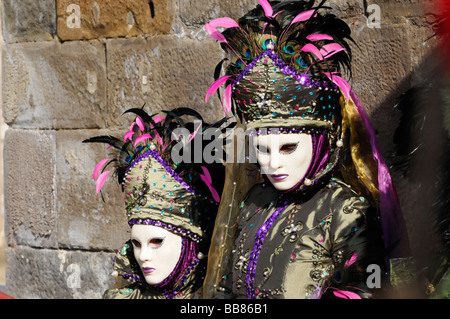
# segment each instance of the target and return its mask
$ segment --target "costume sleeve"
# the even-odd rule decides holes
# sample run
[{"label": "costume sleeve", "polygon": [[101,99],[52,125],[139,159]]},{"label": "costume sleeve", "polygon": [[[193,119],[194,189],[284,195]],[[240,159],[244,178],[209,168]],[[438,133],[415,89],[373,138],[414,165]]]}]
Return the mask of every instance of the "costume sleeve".
[{"label": "costume sleeve", "polygon": [[[385,275],[385,254],[382,233],[376,209],[369,204],[363,197],[351,197],[343,201],[343,205],[335,209],[330,229],[331,243],[332,241],[331,253],[334,264],[334,271],[323,286],[323,293],[322,298],[373,298],[384,283],[383,273]],[[370,279],[368,276],[374,274]]]}]

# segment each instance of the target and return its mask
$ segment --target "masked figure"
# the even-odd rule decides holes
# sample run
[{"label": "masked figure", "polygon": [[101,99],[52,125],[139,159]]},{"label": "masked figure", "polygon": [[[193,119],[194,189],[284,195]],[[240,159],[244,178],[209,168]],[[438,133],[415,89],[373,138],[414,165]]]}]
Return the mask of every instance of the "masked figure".
[{"label": "masked figure", "polygon": [[218,298],[368,298],[379,296],[386,286],[383,279],[388,269],[388,259],[408,253],[407,237],[400,209],[387,167],[379,150],[373,129],[363,108],[343,76],[342,71],[350,71],[350,30],[345,22],[330,14],[324,14],[323,2],[316,6],[313,1],[271,2],[260,0],[260,5],[237,21],[227,18],[220,18],[207,23],[206,29],[210,35],[220,42],[229,62],[224,76],[218,77],[207,93],[207,98],[223,85],[225,89],[222,98],[224,111],[229,115],[236,115],[244,128],[250,144],[249,159],[253,157],[264,179],[261,183],[256,183],[241,200],[236,195],[246,176],[239,164],[229,165],[225,191],[216,223],[204,291],[206,296]]},{"label": "masked figure", "polygon": [[[218,127],[209,127],[196,112],[184,108],[167,112],[166,117],[150,116],[141,109],[130,109],[138,115],[123,139],[106,136],[95,137],[83,142],[97,142],[109,144],[115,150],[112,158],[101,160],[94,170],[94,178],[97,182],[98,193],[109,175],[116,174],[124,195],[128,223],[131,229],[131,237],[116,254],[114,265],[114,274],[129,280],[127,285],[105,291],[104,298],[168,298],[201,298],[201,289],[206,267],[206,258],[223,182],[223,165],[197,163],[193,161],[192,146],[196,143],[202,143],[202,133],[207,127],[214,130]],[[199,121],[186,123],[182,119],[184,115],[196,116]],[[178,162],[172,155],[185,156]],[[175,151],[181,144],[182,148]]]}]

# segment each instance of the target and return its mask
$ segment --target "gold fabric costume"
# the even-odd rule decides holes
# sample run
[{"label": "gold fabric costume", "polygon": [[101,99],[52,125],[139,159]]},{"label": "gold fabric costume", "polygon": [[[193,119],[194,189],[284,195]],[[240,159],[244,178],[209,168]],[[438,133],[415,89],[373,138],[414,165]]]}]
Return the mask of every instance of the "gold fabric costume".
[{"label": "gold fabric costume", "polygon": [[[334,178],[324,187],[312,189],[307,192],[298,194],[276,219],[265,239],[264,248],[259,256],[254,279],[256,298],[307,298],[313,296],[316,291],[335,271],[335,264],[342,263],[349,254],[358,254],[358,266],[365,270],[366,265],[375,263],[379,265],[383,263],[382,255],[383,245],[378,220],[374,211],[366,199],[353,192],[349,186]],[[241,208],[236,228],[238,234],[227,271],[215,297],[220,298],[247,298],[246,289],[248,260],[253,248],[256,232],[275,210],[279,193],[269,184],[262,183],[254,186],[240,206]],[[367,293],[362,293],[362,297],[370,295],[367,287],[360,287]]]}]

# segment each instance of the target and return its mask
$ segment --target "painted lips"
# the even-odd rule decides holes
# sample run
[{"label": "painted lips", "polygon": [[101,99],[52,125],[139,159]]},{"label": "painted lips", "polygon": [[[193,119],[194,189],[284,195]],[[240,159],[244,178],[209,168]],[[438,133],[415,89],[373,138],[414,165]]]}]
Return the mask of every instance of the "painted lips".
[{"label": "painted lips", "polygon": [[148,267],[143,267],[142,270],[144,274],[150,274],[154,272],[155,270],[154,268]]},{"label": "painted lips", "polygon": [[275,174],[271,175],[271,178],[276,181],[281,181],[288,177],[290,175],[286,174]]}]

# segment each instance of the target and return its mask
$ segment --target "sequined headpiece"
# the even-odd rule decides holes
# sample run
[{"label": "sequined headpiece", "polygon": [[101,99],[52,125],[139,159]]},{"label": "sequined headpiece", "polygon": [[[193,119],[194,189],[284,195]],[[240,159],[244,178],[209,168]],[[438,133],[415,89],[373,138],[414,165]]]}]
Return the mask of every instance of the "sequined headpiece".
[{"label": "sequined headpiece", "polygon": [[325,0],[315,6],[315,1],[276,1],[258,0],[260,5],[236,21],[227,17],[215,19],[205,25],[206,31],[221,44],[229,59],[225,75],[219,76],[223,60],[216,69],[215,80],[206,94],[206,100],[223,86],[222,106],[227,116],[237,115],[248,128],[258,134],[269,128],[285,133],[322,133],[328,136],[331,154],[327,168],[315,177],[315,181],[333,171],[338,174],[357,191],[379,207],[383,222],[386,247],[391,247],[401,236],[406,237],[404,224],[395,190],[386,164],[380,151],[375,132],[365,111],[342,73],[350,74],[351,51],[347,41],[353,41],[350,36],[351,31],[346,23],[332,14],[323,14]]},{"label": "sequined headpiece", "polygon": [[331,131],[336,130],[340,123],[335,119],[340,118],[340,109],[339,104],[340,92],[338,88],[329,81],[319,82],[314,81],[306,74],[302,74],[287,64],[272,50],[267,50],[250,63],[236,79],[232,85],[237,106],[247,124],[247,129],[276,128],[281,128],[289,132],[301,128],[313,128],[324,131]]},{"label": "sequined headpiece", "polygon": [[[97,193],[101,191],[103,185],[110,174],[116,173],[123,190],[128,222],[130,226],[134,224],[148,224],[158,226],[188,238],[197,242],[208,233],[212,233],[212,228],[220,196],[216,189],[220,189],[220,171],[216,171],[214,164],[206,166],[201,163],[176,163],[172,160],[171,151],[175,143],[183,143],[183,149],[187,150],[196,138],[201,138],[202,130],[212,126],[205,124],[198,113],[184,108],[168,112],[165,118],[158,116],[150,116],[141,109],[132,109],[126,112],[133,112],[137,114],[136,120],[132,124],[129,131],[125,133],[123,140],[108,136],[100,136],[89,139],[83,142],[99,142],[106,143],[114,147],[116,154],[111,158],[105,159],[99,162],[94,171],[93,177],[97,182]],[[201,126],[194,129],[193,122],[186,124],[181,120],[182,115],[196,115]],[[185,127],[191,134],[183,137],[172,134],[176,128]],[[217,187],[213,185],[210,169],[215,169],[212,173],[217,179]],[[114,167],[110,170],[106,170],[109,165]],[[220,170],[222,164],[216,168]]]},{"label": "sequined headpiece", "polygon": [[[303,130],[316,130],[336,133],[340,131],[341,123],[340,96],[342,92],[348,98],[349,86],[340,76],[340,67],[345,66],[350,72],[350,49],[346,41],[350,36],[350,30],[346,23],[332,15],[320,16],[317,10],[325,8],[321,5],[313,7],[314,1],[292,1],[283,3],[260,1],[261,5],[247,14],[236,22],[229,18],[219,18],[208,23],[205,28],[211,36],[220,41],[224,50],[228,53],[230,62],[227,68],[227,74],[216,81],[208,91],[207,98],[224,83],[226,87],[222,103],[226,114],[237,113],[246,124],[248,129],[277,128],[287,132]],[[227,28],[223,33],[218,32],[219,27]]]}]

